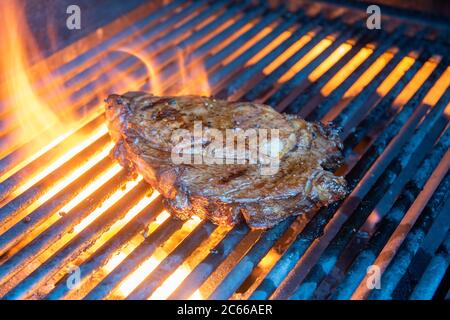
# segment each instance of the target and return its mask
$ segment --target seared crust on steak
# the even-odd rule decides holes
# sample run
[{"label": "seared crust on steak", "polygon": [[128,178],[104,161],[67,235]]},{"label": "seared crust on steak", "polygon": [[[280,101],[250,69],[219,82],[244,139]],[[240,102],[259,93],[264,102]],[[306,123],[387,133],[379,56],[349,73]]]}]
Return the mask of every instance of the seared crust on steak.
[{"label": "seared crust on steak", "polygon": [[[244,102],[231,102],[198,96],[160,97],[140,92],[130,92],[123,95],[110,95],[106,101],[106,115],[111,136],[116,144],[113,154],[123,166],[137,172],[163,196],[165,205],[169,212],[182,219],[187,219],[193,215],[208,219],[217,224],[234,225],[243,220],[252,228],[270,228],[289,216],[298,215],[329,204],[344,197],[346,193],[346,180],[331,173],[342,163],[342,146],[337,128],[319,123],[310,123],[296,116],[280,114],[267,105]],[[278,155],[280,159],[278,172],[268,175],[261,175],[261,164],[250,163],[247,158],[241,164],[175,164],[170,156],[175,145],[171,135],[178,129],[193,130],[195,122],[200,122],[205,131],[213,128],[225,133],[227,129],[243,130],[252,129],[278,129],[280,145]],[[194,149],[197,145],[206,146],[212,141],[204,140],[192,142]]]}]

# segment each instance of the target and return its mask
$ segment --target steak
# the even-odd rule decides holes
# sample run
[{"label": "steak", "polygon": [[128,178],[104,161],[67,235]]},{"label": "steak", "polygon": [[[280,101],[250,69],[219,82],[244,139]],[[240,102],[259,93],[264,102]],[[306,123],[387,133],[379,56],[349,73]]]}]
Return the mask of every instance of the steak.
[{"label": "steak", "polygon": [[[290,216],[298,215],[327,205],[346,196],[346,181],[341,177],[335,176],[333,172],[342,162],[342,144],[339,138],[339,129],[316,122],[312,123],[293,115],[280,114],[267,105],[245,102],[232,102],[197,96],[156,96],[141,92],[130,92],[123,95],[112,94],[106,100],[106,116],[110,134],[115,143],[113,155],[124,167],[141,174],[146,181],[163,196],[166,209],[172,214],[184,220],[194,215],[208,219],[217,224],[234,226],[244,220],[252,228],[269,228]],[[237,143],[237,134],[256,132],[259,153],[255,151],[249,135],[244,137],[244,152],[233,152]],[[201,126],[203,134],[189,136],[185,139],[174,139],[175,133],[195,132]],[[219,132],[227,139],[230,133],[236,134],[229,141],[233,145],[215,141]],[[174,155],[187,156],[188,162],[175,161]],[[263,169],[269,167],[275,170],[263,173]]]}]

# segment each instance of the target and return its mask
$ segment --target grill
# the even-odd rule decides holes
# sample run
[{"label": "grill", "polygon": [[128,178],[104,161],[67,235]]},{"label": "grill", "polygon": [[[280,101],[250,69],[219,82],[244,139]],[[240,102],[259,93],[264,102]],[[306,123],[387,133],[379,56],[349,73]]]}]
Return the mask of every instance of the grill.
[{"label": "grill", "polygon": [[[366,29],[366,12],[334,4],[302,2],[295,9],[282,7],[270,8],[245,1],[173,1],[163,4],[145,4],[46,58],[47,73],[43,73],[42,61],[30,67],[35,94],[56,104],[55,87],[62,86],[65,103],[56,106],[59,113],[71,112],[77,118],[55,134],[52,126],[34,135],[18,138],[19,123],[12,115],[15,107],[5,95],[1,96],[0,225],[0,296],[5,299],[400,299],[427,299],[448,297],[450,175],[449,85],[450,79],[448,25],[414,20],[392,15],[382,16],[382,30]],[[195,219],[183,222],[173,218],[162,208],[161,197],[139,177],[129,175],[108,154],[112,146],[104,121],[102,101],[108,93],[155,89],[154,73],[159,75],[162,92],[180,92],[179,52],[187,69],[194,70],[202,62],[212,95],[225,99],[264,102],[279,111],[298,114],[308,120],[332,121],[343,128],[345,163],[337,173],[346,177],[352,191],[345,199],[321,210],[290,218],[269,230],[250,230],[244,225],[230,228]]]}]

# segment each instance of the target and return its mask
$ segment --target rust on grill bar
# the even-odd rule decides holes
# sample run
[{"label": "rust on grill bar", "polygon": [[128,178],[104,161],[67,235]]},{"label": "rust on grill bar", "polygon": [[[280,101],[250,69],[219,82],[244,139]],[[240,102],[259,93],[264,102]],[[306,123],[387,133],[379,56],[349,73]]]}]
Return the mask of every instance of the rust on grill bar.
[{"label": "rust on grill bar", "polygon": [[[31,44],[36,61],[26,60],[26,43],[2,41],[11,54],[0,57],[3,66],[14,65],[9,76],[0,76],[0,298],[9,299],[427,299],[448,297],[449,256],[450,136],[450,102],[449,25],[393,14],[382,16],[382,29],[372,31],[366,27],[367,13],[358,7],[323,2],[295,1],[296,7],[256,5],[254,1],[217,0],[181,1],[138,1],[141,5],[45,57]],[[111,92],[148,91],[158,95],[202,94],[230,100],[254,101],[269,104],[278,111],[299,115],[309,121],[333,122],[342,128],[345,162],[335,173],[347,179],[351,190],[345,199],[322,209],[289,218],[269,230],[250,230],[244,223],[235,227],[218,226],[195,217],[185,222],[170,216],[162,204],[162,197],[139,176],[130,174],[108,155],[113,147],[105,122],[103,100]],[[0,16],[11,22],[5,33],[11,36],[28,33],[22,8],[13,1],[0,5]],[[373,267],[380,272],[381,288],[368,287]]]}]

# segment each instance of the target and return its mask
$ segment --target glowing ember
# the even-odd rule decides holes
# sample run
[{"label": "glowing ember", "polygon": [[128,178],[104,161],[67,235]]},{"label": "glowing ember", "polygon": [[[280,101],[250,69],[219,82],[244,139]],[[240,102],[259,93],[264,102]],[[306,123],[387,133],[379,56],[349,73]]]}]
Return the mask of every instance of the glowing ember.
[{"label": "glowing ember", "polygon": [[250,66],[255,64],[258,62],[268,54],[291,36],[293,30],[288,30],[283,32],[273,40],[266,46],[254,56],[249,60],[247,61],[246,66]]},{"label": "glowing ember", "polygon": [[322,62],[308,77],[309,80],[313,82],[317,80],[319,78],[344,56],[352,47],[351,44],[347,43],[343,43]]},{"label": "glowing ember", "polygon": [[[118,190],[107,199],[102,205],[98,207],[77,225],[74,228],[74,233],[78,233],[85,228],[103,213],[115,203],[123,197],[123,195],[136,186],[137,184],[142,178],[140,175],[136,180],[132,181],[128,181],[124,188]],[[117,166],[113,166],[112,170],[109,172],[115,174],[121,170],[121,166],[118,170]],[[66,208],[65,212],[69,210],[65,207]],[[98,185],[93,187],[97,187],[98,190]]]},{"label": "glowing ember", "polygon": [[364,87],[368,85],[382,69],[386,66],[389,61],[393,58],[394,54],[393,52],[385,52],[366,70],[344,94],[344,99],[346,98],[353,97],[357,95],[362,91]]},{"label": "glowing ember", "polygon": [[[176,247],[185,237],[189,235],[199,223],[200,219],[194,216],[193,218],[185,222],[182,228],[173,234],[163,247],[158,249],[148,258],[131,274],[121,283],[114,296],[126,297],[149,275]],[[166,220],[167,216],[163,215],[160,219]],[[159,223],[158,219],[155,223]]]},{"label": "glowing ember", "polygon": [[327,96],[333,92],[349,75],[355,71],[357,67],[363,63],[373,52],[373,49],[368,46],[363,48],[343,67],[338,71],[326,85],[322,88],[320,92],[323,96]]},{"label": "glowing ember", "polygon": [[[170,275],[168,279],[164,282],[165,283],[152,293],[149,299],[154,300],[160,300],[167,299],[174,289],[190,274],[191,268],[184,264]],[[200,292],[197,293],[202,297],[201,296]]]},{"label": "glowing ember", "polygon": [[[160,300],[169,298],[172,293],[176,290],[190,273],[208,254],[226,235],[231,229],[229,226],[219,226],[214,231],[206,240],[202,242],[196,250],[185,260],[183,264],[176,269],[148,299]],[[197,290],[188,298],[197,300],[205,298],[199,290]]]},{"label": "glowing ember", "polygon": [[248,41],[246,42],[235,51],[222,61],[222,64],[226,65],[253,46],[259,41],[269,34],[273,31],[274,24],[271,25],[273,26],[269,26],[264,28]]},{"label": "glowing ember", "polygon": [[[70,149],[49,165],[46,167],[44,166],[42,170],[34,176],[31,177],[10,196],[14,197],[20,194],[51,173],[69,160],[75,155],[90,145],[108,132],[105,124],[97,129],[92,135],[85,139],[81,140],[79,144]],[[111,148],[113,144],[108,144],[100,155],[92,159],[88,164],[81,167],[69,176],[56,186],[52,188],[55,191],[50,191],[38,201],[40,205],[60,190],[78,177],[89,168],[91,167],[101,159],[104,158]]]},{"label": "glowing ember", "polygon": [[409,56],[405,56],[401,61],[383,81],[377,89],[377,93],[381,96],[385,96],[393,87],[400,79],[410,67],[414,64],[415,60],[415,59]]},{"label": "glowing ember", "polygon": [[299,72],[313,60],[329,46],[334,42],[330,39],[323,39],[312,49],[302,58],[293,65],[278,81],[279,83],[283,83],[289,80]]},{"label": "glowing ember", "polygon": [[434,106],[439,100],[445,92],[448,87],[449,87],[450,83],[450,67],[449,66],[436,82],[433,86],[428,92],[423,99],[423,103],[432,106]]},{"label": "glowing ember", "polygon": [[435,58],[431,58],[423,64],[421,68],[417,71],[413,77],[403,89],[393,102],[392,104],[394,109],[398,109],[402,107],[408,102],[419,89],[437,66],[441,58],[437,57]]},{"label": "glowing ember", "polygon": [[263,74],[267,75],[271,73],[277,68],[281,65],[311,40],[315,34],[315,33],[316,32],[312,31],[302,37],[288,48],[279,56],[274,60],[266,67],[263,70]]}]

